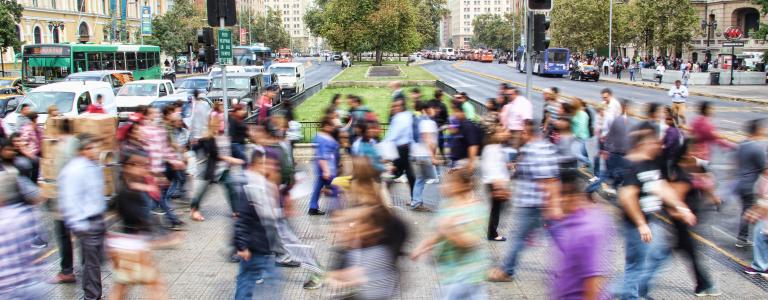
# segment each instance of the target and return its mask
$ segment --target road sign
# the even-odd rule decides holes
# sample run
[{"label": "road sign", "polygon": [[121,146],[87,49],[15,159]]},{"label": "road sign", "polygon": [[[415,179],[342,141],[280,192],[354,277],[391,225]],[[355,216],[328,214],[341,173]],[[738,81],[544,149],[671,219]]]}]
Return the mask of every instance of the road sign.
[{"label": "road sign", "polygon": [[230,64],[232,60],[233,55],[232,54],[232,32],[228,29],[220,29],[218,35],[219,64]]},{"label": "road sign", "polygon": [[732,42],[725,42],[721,45],[724,47],[744,47],[745,43],[740,41],[734,41]]},{"label": "road sign", "polygon": [[239,45],[241,45],[241,46],[246,44],[247,32],[245,28],[241,28],[239,31]]},{"label": "road sign", "polygon": [[150,6],[143,6],[142,8],[141,25],[141,33],[143,36],[147,36],[152,35],[152,26],[151,19],[152,19]]},{"label": "road sign", "polygon": [[739,39],[743,36],[743,32],[741,28],[737,27],[728,27],[723,33],[725,37],[729,40],[735,40]]}]

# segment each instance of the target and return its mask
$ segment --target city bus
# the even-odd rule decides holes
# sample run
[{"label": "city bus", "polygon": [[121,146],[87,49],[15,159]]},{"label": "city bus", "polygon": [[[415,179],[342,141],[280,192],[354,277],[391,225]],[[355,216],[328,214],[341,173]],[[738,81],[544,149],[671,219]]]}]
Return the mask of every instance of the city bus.
[{"label": "city bus", "polygon": [[239,46],[233,47],[233,64],[243,66],[263,66],[267,70],[272,63],[273,57],[272,50],[268,47],[266,47],[261,44],[255,44],[257,45],[245,46]]},{"label": "city bus", "polygon": [[162,66],[160,62],[160,50],[159,46],[139,45],[108,45],[86,44],[36,44],[34,45],[24,45],[22,52],[22,83],[25,89],[29,89],[51,83],[61,81],[70,74],[86,71],[115,70],[124,70],[132,72],[133,77],[138,80],[145,79],[160,79],[162,75]]},{"label": "city bus", "polygon": [[[549,48],[543,51],[535,53],[531,56],[531,61],[533,65],[532,73],[542,76],[553,75],[553,76],[562,77],[569,72],[568,67],[570,59],[570,53],[569,49],[563,48]],[[526,72],[525,49],[518,49],[519,58],[515,60],[518,62],[518,70],[521,72]]]},{"label": "city bus", "polygon": [[292,54],[290,49],[286,48],[279,48],[278,51],[277,62],[280,63],[287,63],[292,62],[293,55]]}]

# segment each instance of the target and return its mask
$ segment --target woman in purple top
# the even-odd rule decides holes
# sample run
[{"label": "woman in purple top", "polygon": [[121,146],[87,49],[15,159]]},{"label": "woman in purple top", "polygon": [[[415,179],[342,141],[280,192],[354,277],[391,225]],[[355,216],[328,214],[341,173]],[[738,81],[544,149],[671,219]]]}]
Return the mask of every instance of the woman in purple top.
[{"label": "woman in purple top", "polygon": [[335,186],[331,185],[332,180],[337,176],[337,170],[339,154],[339,143],[330,135],[336,130],[336,126],[331,118],[325,117],[321,123],[321,130],[315,137],[314,142],[316,145],[316,151],[314,160],[315,172],[317,176],[310,202],[309,215],[323,215],[326,213],[319,210],[319,200],[322,188],[327,187],[331,192],[331,197],[336,198],[338,194],[338,190]]}]

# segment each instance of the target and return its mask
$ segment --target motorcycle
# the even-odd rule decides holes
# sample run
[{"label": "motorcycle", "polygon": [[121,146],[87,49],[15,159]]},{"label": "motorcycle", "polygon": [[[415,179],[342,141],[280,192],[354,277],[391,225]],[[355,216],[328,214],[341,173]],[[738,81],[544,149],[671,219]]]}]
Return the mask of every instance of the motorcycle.
[{"label": "motorcycle", "polygon": [[163,70],[162,79],[166,79],[171,81],[171,82],[175,83],[176,79],[176,73],[173,67],[164,67]]}]

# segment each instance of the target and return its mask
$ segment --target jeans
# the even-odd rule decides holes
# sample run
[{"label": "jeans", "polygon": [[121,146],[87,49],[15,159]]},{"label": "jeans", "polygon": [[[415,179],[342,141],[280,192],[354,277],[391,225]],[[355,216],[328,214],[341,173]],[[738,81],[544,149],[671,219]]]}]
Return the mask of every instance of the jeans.
[{"label": "jeans", "polygon": [[232,157],[240,159],[247,162],[251,160],[246,158],[245,151],[245,145],[240,143],[232,143],[231,145]]},{"label": "jeans", "polygon": [[622,299],[639,299],[641,293],[640,289],[641,285],[646,289],[642,294],[647,294],[647,282],[656,272],[669,255],[669,250],[664,251],[663,247],[667,247],[665,238],[659,225],[654,222],[650,219],[648,225],[651,230],[653,238],[650,244],[642,241],[638,230],[635,224],[625,218],[624,222],[625,252],[625,260],[624,279],[619,298]]},{"label": "jeans", "polygon": [[[282,285],[282,280],[280,272],[275,266],[275,260],[273,255],[252,255],[249,261],[241,260],[238,274],[236,278],[235,300],[247,300],[254,299],[254,295],[260,299],[281,299]],[[257,279],[264,279],[264,284],[256,285]]]},{"label": "jeans", "polygon": [[627,163],[622,153],[617,153],[609,152],[608,157],[606,161],[606,169],[607,177],[612,179],[612,185],[614,189],[618,189],[621,185],[623,181],[623,177],[624,171]]},{"label": "jeans", "polygon": [[645,260],[645,265],[638,283],[638,292],[639,296],[645,298],[650,290],[654,279],[671,255],[671,250],[665,232],[657,222],[650,222],[649,225],[652,232],[652,241],[644,246],[648,247],[647,256]]},{"label": "jeans", "polygon": [[74,232],[80,243],[82,262],[82,282],[84,293],[84,299],[88,300],[101,299],[102,293],[101,271],[100,267],[103,256],[103,249],[106,230],[105,223],[102,216],[89,218],[90,225],[88,231]]},{"label": "jeans", "polygon": [[431,160],[430,156],[425,158],[421,158],[415,159],[414,163],[418,166],[417,170],[420,170],[417,174],[417,178],[413,186],[412,195],[411,207],[415,208],[423,204],[423,192],[425,188],[426,184],[428,180],[437,178],[436,173],[437,173],[434,164],[433,166]]},{"label": "jeans", "polygon": [[58,242],[61,261],[60,260],[61,273],[67,275],[73,274],[74,269],[73,266],[73,249],[71,237],[72,235],[71,233],[62,220],[54,220],[55,230],[55,234],[57,237]]},{"label": "jeans", "polygon": [[583,163],[584,164],[588,167],[591,165],[591,161],[590,161],[586,147],[586,141],[581,139],[576,139],[576,140],[571,146],[571,151],[572,153],[578,161]]},{"label": "jeans", "polygon": [[630,77],[630,81],[635,81],[635,72],[631,70],[629,71]]},{"label": "jeans", "polygon": [[[223,182],[225,187],[227,191],[227,196],[231,210],[232,212],[236,212],[236,206],[235,204],[237,200],[237,193],[234,187],[234,183],[230,177],[229,170],[226,170],[221,176],[220,182]],[[204,196],[211,184],[215,183],[213,180],[201,182],[196,189],[195,195],[191,203],[191,208],[197,210],[199,209],[201,203]]]},{"label": "jeans", "polygon": [[332,194],[331,196],[335,199],[338,197],[338,188],[332,185],[331,183],[334,177],[329,177],[326,181],[320,174],[320,170],[318,170],[318,175],[314,185],[309,208],[312,209],[319,209],[319,202],[322,188],[326,187],[330,189]]},{"label": "jeans", "polygon": [[155,201],[155,207],[160,207],[165,214],[166,219],[172,224],[180,223],[180,221],[173,211],[171,209],[169,203],[173,192],[179,184],[179,180],[172,180],[170,185],[162,194],[160,201]]},{"label": "jeans", "polygon": [[[744,193],[740,193],[740,197],[742,205],[742,212],[740,216],[742,216],[750,209],[754,206],[755,202],[755,195],[750,192]],[[749,234],[749,229],[750,223],[743,218],[740,218],[739,229],[738,236],[737,237],[739,242],[747,242]]]},{"label": "jeans", "polygon": [[753,254],[753,259],[751,267],[757,270],[764,271],[768,271],[768,236],[763,230],[766,224],[765,221],[760,221],[755,224],[753,233],[754,237]]},{"label": "jeans", "polygon": [[451,283],[443,286],[441,290],[441,295],[440,299],[445,300],[460,300],[481,300],[488,299],[488,295],[485,286],[481,283]]},{"label": "jeans", "polygon": [[510,240],[511,246],[502,268],[510,276],[514,276],[515,270],[519,256],[526,246],[526,241],[533,233],[536,229],[541,228],[543,224],[541,208],[537,207],[517,207],[515,219],[517,223],[513,232],[509,235],[515,237]]}]

